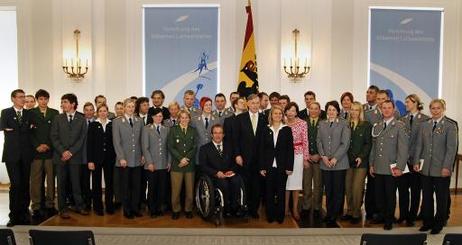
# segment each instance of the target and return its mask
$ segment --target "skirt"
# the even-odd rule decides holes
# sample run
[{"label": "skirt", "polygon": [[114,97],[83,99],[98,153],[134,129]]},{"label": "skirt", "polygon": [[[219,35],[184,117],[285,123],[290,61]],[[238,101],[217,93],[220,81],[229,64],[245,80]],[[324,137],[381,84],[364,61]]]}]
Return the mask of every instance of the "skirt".
[{"label": "skirt", "polygon": [[303,154],[295,154],[294,157],[294,162],[293,171],[292,175],[289,175],[287,180],[286,189],[287,190],[302,190],[303,188],[303,167],[304,169],[303,162]]}]

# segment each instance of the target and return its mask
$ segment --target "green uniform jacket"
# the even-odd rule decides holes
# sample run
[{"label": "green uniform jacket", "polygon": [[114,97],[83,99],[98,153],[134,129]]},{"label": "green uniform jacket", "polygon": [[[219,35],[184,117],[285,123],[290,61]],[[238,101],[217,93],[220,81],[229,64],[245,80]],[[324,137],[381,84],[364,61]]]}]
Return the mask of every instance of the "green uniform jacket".
[{"label": "green uniform jacket", "polygon": [[[51,108],[47,108],[45,117],[38,107],[31,109],[32,114],[33,128],[32,132],[31,139],[35,153],[35,159],[52,159],[53,155],[53,149],[51,140],[50,136],[51,126],[54,119],[60,113],[56,110]],[[50,150],[46,152],[42,153],[36,152],[36,148],[41,144],[45,144],[49,146]]]},{"label": "green uniform jacket", "polygon": [[[198,136],[196,131],[192,126],[188,126],[186,134],[183,133],[180,126],[176,125],[171,128],[167,140],[168,148],[171,154],[172,159],[172,163],[171,170],[177,172],[192,172],[195,170],[195,166],[197,146],[198,142],[197,141]],[[191,160],[188,165],[182,168],[178,167],[180,160],[185,157]]]},{"label": "green uniform jacket", "polygon": [[350,146],[348,152],[349,162],[351,168],[356,168],[356,164],[355,159],[359,157],[361,160],[361,165],[357,168],[368,168],[369,156],[371,150],[372,144],[372,138],[371,131],[372,127],[370,123],[366,121],[361,121],[354,130],[352,127],[351,131]]},{"label": "green uniform jacket", "polygon": [[309,118],[305,121],[307,121],[308,127],[308,133],[309,151],[310,155],[313,155],[318,154],[317,144],[316,142],[318,127],[319,121],[321,121],[321,118],[318,118],[317,122],[313,126],[311,123],[311,119]]}]

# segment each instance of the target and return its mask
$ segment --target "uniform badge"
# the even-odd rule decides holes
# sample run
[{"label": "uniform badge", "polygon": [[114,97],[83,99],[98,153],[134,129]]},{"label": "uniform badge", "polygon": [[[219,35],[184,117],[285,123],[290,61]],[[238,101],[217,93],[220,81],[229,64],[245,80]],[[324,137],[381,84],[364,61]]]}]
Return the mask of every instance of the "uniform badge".
[{"label": "uniform badge", "polygon": [[181,141],[178,139],[176,139],[176,142],[179,143]]}]

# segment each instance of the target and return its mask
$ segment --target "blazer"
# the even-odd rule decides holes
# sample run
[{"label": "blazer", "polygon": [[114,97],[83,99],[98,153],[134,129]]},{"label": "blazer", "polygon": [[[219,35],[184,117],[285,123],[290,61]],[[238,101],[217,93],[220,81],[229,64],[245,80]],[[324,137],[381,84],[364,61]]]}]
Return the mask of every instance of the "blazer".
[{"label": "blazer", "polygon": [[392,119],[384,130],[384,122],[381,121],[373,126],[372,131],[373,142],[369,162],[370,166],[374,166],[376,174],[387,175],[392,175],[390,165],[396,163],[399,169],[404,170],[406,166],[408,158],[409,138],[407,131],[403,122],[395,119]]},{"label": "blazer", "polygon": [[210,142],[200,147],[199,154],[199,165],[201,170],[206,174],[211,177],[215,177],[218,171],[226,172],[227,171],[234,170],[235,166],[232,154],[230,154],[230,147],[223,141],[221,143],[222,151],[222,155],[220,156],[219,152],[214,143]]},{"label": "blazer", "polygon": [[174,126],[179,124],[179,119],[177,118],[174,122],[172,118],[168,118],[168,119],[163,120],[163,123],[161,123],[165,126],[170,128]]},{"label": "blazer", "polygon": [[[170,113],[167,107],[162,106],[162,110],[163,120],[169,119],[170,117]],[[153,106],[149,108],[148,113],[148,118],[147,120],[148,124],[152,124],[153,123],[152,114],[153,116],[154,106]]]},{"label": "blazer", "polygon": [[83,148],[86,137],[86,123],[85,119],[81,114],[76,112],[71,123],[68,121],[68,117],[66,113],[62,113],[56,116],[52,123],[50,135],[53,147],[54,147],[54,155],[53,157],[54,163],[63,163],[61,160],[62,153],[68,150],[72,153],[72,157],[67,163],[74,164],[83,164]]},{"label": "blazer", "polygon": [[349,148],[351,133],[350,128],[346,120],[340,118],[336,118],[332,123],[332,127],[327,119],[320,122],[317,134],[317,145],[320,156],[327,156],[329,159],[334,158],[338,159],[335,167],[329,168],[322,160],[319,162],[323,163],[320,166],[322,170],[332,171],[335,170],[345,170],[349,168],[349,162],[347,153]]},{"label": "blazer", "polygon": [[[172,158],[171,170],[177,172],[194,172],[196,163],[197,144],[198,138],[197,134],[196,129],[190,126],[189,125],[186,131],[186,134],[183,133],[180,125],[176,125],[170,129],[167,140],[167,146]],[[191,160],[188,165],[182,168],[178,167],[180,160],[185,157]]]},{"label": "blazer", "polygon": [[[37,107],[30,110],[33,120],[32,118],[33,123],[31,139],[35,154],[35,159],[52,159],[53,155],[53,149],[50,134],[52,123],[54,119],[60,113],[56,110],[51,108],[47,108],[45,115],[42,113],[38,107]],[[50,149],[49,151],[41,153],[37,152],[36,149],[40,144],[46,144]]]},{"label": "blazer", "polygon": [[359,157],[361,160],[361,165],[357,168],[368,168],[369,156],[372,146],[372,137],[371,133],[372,127],[370,123],[366,121],[360,121],[355,129],[351,128],[351,133],[350,146],[348,152],[349,163],[351,168],[356,168],[356,162],[355,160]]},{"label": "blazer", "polygon": [[158,133],[155,124],[149,124],[144,127],[142,133],[142,151],[146,161],[146,163],[144,166],[146,170],[150,164],[153,164],[156,170],[163,169],[167,169],[171,162],[171,158],[170,154],[168,150],[167,139],[170,129],[169,127],[164,126],[160,125],[159,128],[160,134]]},{"label": "blazer", "polygon": [[[371,125],[376,125],[374,124],[378,123],[383,120],[383,117],[381,112],[379,109],[375,109],[373,110],[369,110],[364,112],[364,117],[366,121],[370,122]],[[394,118],[397,119],[401,118],[400,117],[400,115],[398,111],[396,109],[394,113]]]},{"label": "blazer", "polygon": [[234,123],[232,131],[234,154],[236,156],[241,156],[244,162],[243,165],[244,168],[249,168],[255,170],[259,170],[258,161],[259,152],[258,154],[259,147],[258,146],[263,130],[266,130],[267,126],[267,120],[260,112],[259,114],[258,121],[256,129],[256,133],[254,134],[252,126],[249,112],[245,112],[236,116]]},{"label": "blazer", "polygon": [[99,121],[94,121],[89,124],[88,128],[87,141],[86,143],[87,147],[87,161],[95,163],[97,165],[102,165],[104,161],[108,162],[115,163],[115,152],[113,144],[113,138],[112,131],[113,129],[111,120],[106,124],[106,130],[104,130],[102,125]]},{"label": "blazer", "polygon": [[127,167],[137,167],[141,165],[142,156],[141,143],[141,134],[143,127],[143,123],[141,119],[133,115],[133,127],[130,126],[129,120],[127,120],[125,116],[114,119],[113,123],[113,140],[114,148],[116,155],[116,166],[120,168],[120,160],[125,159],[127,162]]},{"label": "blazer", "polygon": [[199,151],[199,147],[211,141],[211,130],[212,126],[219,123],[219,119],[215,117],[212,115],[209,116],[209,119],[208,128],[205,128],[205,118],[202,114],[194,116],[191,120],[190,125],[195,128],[197,133],[198,139],[198,149]]},{"label": "blazer", "polygon": [[230,154],[235,157],[235,153],[233,145],[234,145],[233,136],[233,129],[235,128],[234,123],[235,125],[235,121],[236,115],[235,117],[234,112],[232,115],[224,119],[223,123],[224,133],[224,138],[223,140],[225,143],[230,149]]},{"label": "blazer", "polygon": [[25,109],[22,110],[22,123],[20,124],[17,118],[16,112],[14,108],[10,107],[1,111],[0,122],[0,130],[4,130],[4,146],[3,151],[2,162],[18,162],[21,158],[27,162],[32,162],[34,155],[34,151],[33,146],[31,140],[31,136],[33,124],[32,123],[32,116],[31,112]]},{"label": "blazer", "polygon": [[230,108],[226,108],[221,112],[221,116],[220,113],[218,110],[214,110],[212,113],[213,116],[217,119],[217,123],[223,125],[225,119],[235,114],[234,113],[234,112],[229,109]]},{"label": "blazer", "polygon": [[441,177],[441,172],[442,168],[447,168],[452,172],[456,154],[457,154],[458,138],[458,132],[457,127],[453,120],[449,120],[445,115],[437,124],[435,130],[433,130],[433,120],[430,119],[421,124],[417,139],[414,158],[415,160],[414,165],[420,164],[419,160],[423,158],[423,164],[421,173],[426,176]]},{"label": "blazer", "polygon": [[276,142],[274,142],[274,136],[275,132],[269,126],[265,127],[262,131],[262,139],[260,145],[259,158],[259,162],[260,170],[269,170],[273,167],[274,159],[276,162],[276,167],[278,171],[285,174],[285,171],[293,171],[294,160],[294,156],[293,137],[291,128],[283,124],[279,130]]},{"label": "blazer", "polygon": [[[304,120],[308,120],[309,118],[309,112],[307,108],[304,109],[300,111],[299,110],[298,117]],[[319,117],[322,121],[323,120],[327,118],[327,115],[325,111],[323,110],[321,110]]]},{"label": "blazer", "polygon": [[429,119],[430,118],[426,115],[420,112],[419,111],[413,119],[412,128],[410,122],[410,118],[411,114],[409,113],[399,119],[404,123],[409,136],[409,141],[408,166],[410,170],[412,170],[414,163],[418,162],[420,160],[418,159],[414,159],[416,146],[417,138],[420,128],[422,124],[423,123]]},{"label": "blazer", "polygon": [[306,119],[308,126],[308,135],[309,147],[309,151],[310,155],[314,155],[319,154],[317,146],[317,134],[319,126],[319,122],[321,121],[321,118],[318,118],[318,119],[314,125],[310,122],[311,118],[308,117],[308,119]]}]

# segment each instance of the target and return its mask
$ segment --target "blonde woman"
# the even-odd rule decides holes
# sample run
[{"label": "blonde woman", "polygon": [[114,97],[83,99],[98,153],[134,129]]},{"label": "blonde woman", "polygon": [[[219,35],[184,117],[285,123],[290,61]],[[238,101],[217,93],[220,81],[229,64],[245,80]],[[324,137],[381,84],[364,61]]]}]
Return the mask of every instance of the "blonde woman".
[{"label": "blonde woman", "polygon": [[351,138],[348,153],[348,157],[350,168],[347,170],[345,182],[345,190],[347,206],[347,212],[342,218],[342,220],[349,220],[353,224],[358,224],[361,220],[361,209],[365,184],[365,179],[367,174],[369,154],[372,146],[371,125],[370,123],[364,120],[364,113],[362,104],[358,102],[353,102],[350,109],[349,120],[351,132]]}]

